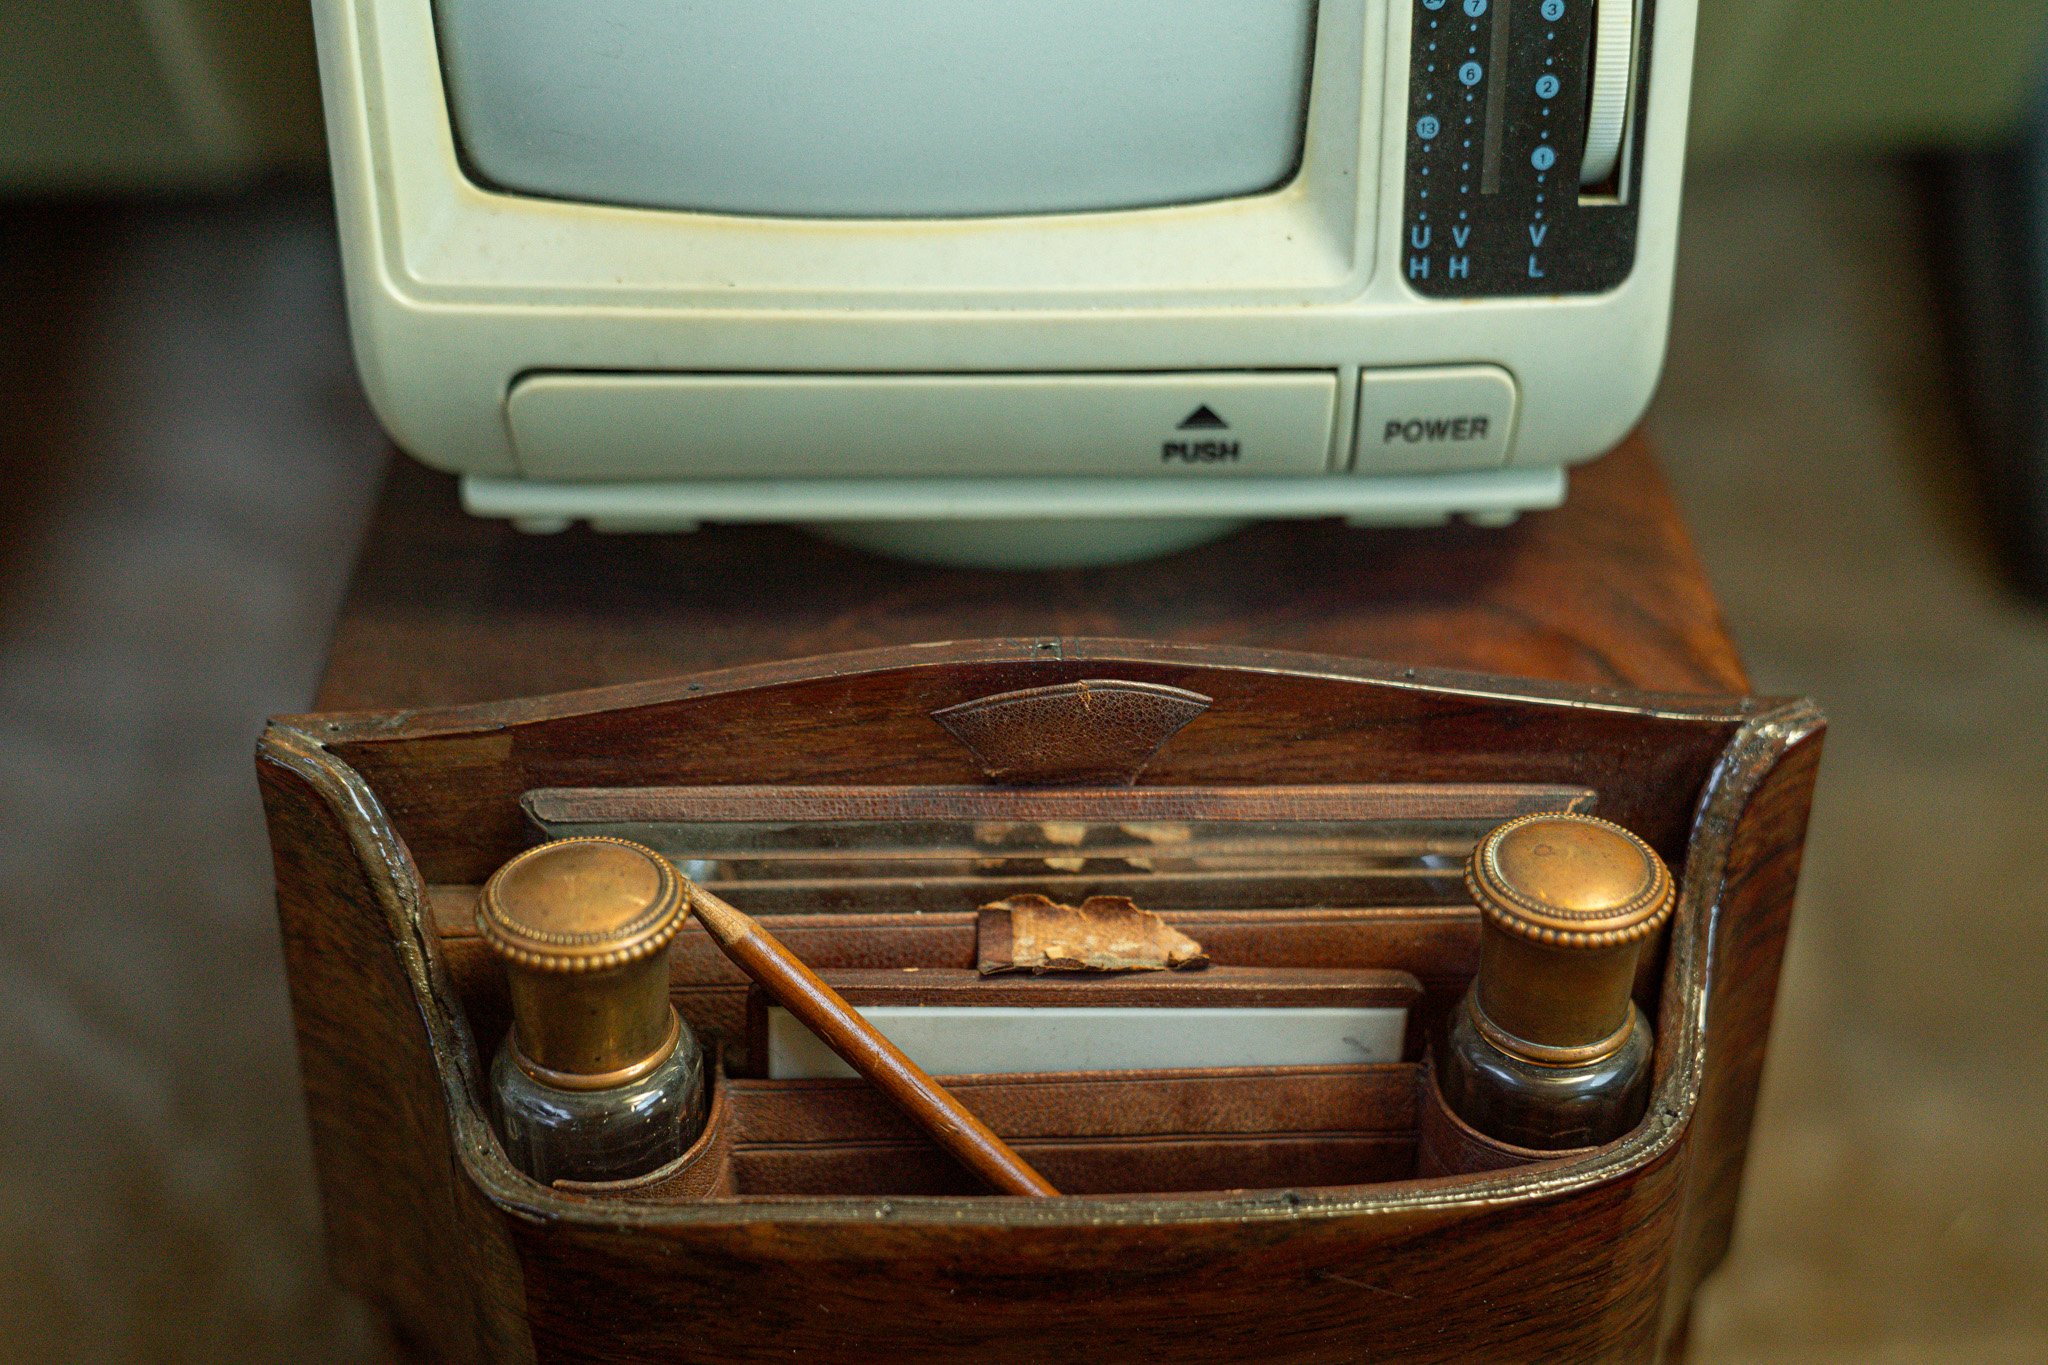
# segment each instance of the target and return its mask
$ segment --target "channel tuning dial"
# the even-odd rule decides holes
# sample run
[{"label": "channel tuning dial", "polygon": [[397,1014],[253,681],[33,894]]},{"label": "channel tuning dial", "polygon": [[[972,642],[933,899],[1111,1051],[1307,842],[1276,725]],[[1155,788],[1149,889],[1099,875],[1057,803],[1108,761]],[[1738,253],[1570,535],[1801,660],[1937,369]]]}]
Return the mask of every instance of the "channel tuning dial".
[{"label": "channel tuning dial", "polygon": [[1597,0],[1590,71],[1585,150],[1579,180],[1583,187],[1598,186],[1613,178],[1625,140],[1636,21],[1636,0]]}]

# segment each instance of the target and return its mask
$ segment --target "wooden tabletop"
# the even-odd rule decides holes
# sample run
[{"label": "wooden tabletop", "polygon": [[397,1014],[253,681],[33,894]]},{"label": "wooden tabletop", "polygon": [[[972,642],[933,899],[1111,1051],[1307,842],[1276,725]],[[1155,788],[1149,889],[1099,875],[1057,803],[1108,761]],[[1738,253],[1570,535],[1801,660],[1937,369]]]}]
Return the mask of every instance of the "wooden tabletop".
[{"label": "wooden tabletop", "polygon": [[461,513],[452,478],[395,458],[342,611],[317,705],[322,710],[454,704],[567,690],[859,648],[969,638],[1080,635],[1248,645],[1663,691],[1744,692],[1748,682],[1681,518],[1646,443],[1639,437],[1574,473],[1567,505],[1500,531],[1459,526],[1414,531],[1354,530],[1334,521],[1267,523],[1190,552],[1134,566],[1031,573],[934,568],[879,559],[779,527],[716,526],[682,536],[602,536],[581,528],[554,537],[531,536]]}]

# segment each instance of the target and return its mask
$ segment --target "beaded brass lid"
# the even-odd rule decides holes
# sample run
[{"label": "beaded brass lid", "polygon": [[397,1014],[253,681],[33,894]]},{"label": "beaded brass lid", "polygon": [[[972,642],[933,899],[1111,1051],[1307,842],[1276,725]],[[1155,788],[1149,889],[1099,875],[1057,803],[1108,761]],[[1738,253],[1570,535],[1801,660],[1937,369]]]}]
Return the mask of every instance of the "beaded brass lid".
[{"label": "beaded brass lid", "polygon": [[586,972],[621,967],[660,952],[675,936],[689,914],[680,876],[662,855],[623,839],[582,836],[541,845],[512,858],[489,879],[479,899],[476,919],[479,931],[494,951],[519,966],[542,971]]},{"label": "beaded brass lid", "polygon": [[1646,842],[1616,824],[1581,814],[1536,814],[1511,821],[1490,832],[1475,849],[1465,871],[1468,890],[1488,921],[1524,939],[1561,948],[1615,947],[1648,938],[1670,914],[1675,900],[1674,880],[1664,862]]}]

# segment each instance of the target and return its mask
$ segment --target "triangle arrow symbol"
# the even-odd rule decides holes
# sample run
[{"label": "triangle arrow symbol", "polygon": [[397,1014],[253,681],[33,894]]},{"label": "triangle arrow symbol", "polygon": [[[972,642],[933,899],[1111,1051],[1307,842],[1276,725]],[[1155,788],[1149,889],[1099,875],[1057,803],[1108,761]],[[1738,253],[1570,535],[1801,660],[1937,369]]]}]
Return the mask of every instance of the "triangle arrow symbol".
[{"label": "triangle arrow symbol", "polygon": [[1177,426],[1181,430],[1229,430],[1228,424],[1207,405],[1200,406]]}]

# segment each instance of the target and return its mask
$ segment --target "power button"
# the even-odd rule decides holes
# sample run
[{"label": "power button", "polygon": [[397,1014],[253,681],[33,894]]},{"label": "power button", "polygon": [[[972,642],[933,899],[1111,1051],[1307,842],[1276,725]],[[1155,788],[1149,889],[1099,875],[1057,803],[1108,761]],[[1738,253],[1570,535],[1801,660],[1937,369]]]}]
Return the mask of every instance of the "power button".
[{"label": "power button", "polygon": [[1512,438],[1517,396],[1514,380],[1506,371],[1491,365],[1363,372],[1360,381],[1355,471],[1365,474],[1429,473],[1498,468],[1506,464]]}]

